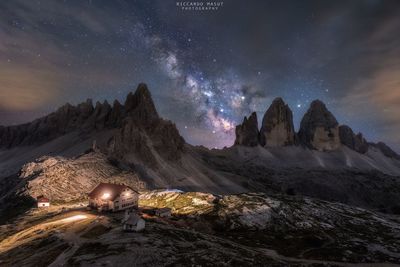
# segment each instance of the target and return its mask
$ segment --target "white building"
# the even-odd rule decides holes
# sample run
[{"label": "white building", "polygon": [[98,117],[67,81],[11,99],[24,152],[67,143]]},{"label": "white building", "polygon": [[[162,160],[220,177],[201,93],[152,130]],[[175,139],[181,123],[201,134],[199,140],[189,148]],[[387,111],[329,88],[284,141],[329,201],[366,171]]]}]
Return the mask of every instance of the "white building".
[{"label": "white building", "polygon": [[103,183],[99,183],[89,194],[89,206],[97,209],[101,211],[115,211],[122,210],[130,208],[137,208],[138,204],[139,193],[133,189],[125,185],[121,184]]},{"label": "white building", "polygon": [[49,207],[50,205],[50,200],[42,195],[40,196],[38,196],[37,199],[37,206],[38,208]]},{"label": "white building", "polygon": [[145,221],[138,215],[134,212],[126,210],[125,215],[125,217],[123,221],[123,227],[124,231],[132,231],[137,232],[142,231],[145,227]]}]

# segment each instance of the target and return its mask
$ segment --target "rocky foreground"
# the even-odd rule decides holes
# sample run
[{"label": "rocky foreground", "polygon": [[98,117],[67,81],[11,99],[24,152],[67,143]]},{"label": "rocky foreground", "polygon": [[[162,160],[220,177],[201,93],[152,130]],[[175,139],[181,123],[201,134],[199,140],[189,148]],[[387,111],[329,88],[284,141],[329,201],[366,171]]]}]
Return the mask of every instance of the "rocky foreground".
[{"label": "rocky foreground", "polygon": [[100,214],[79,209],[72,212],[67,209],[47,213],[32,211],[22,216],[13,224],[6,225],[1,228],[0,259],[1,266],[59,266],[64,264],[74,266],[231,266],[354,266],[350,263],[369,263],[368,267],[400,264],[400,218],[381,214],[336,203],[331,203],[314,199],[256,193],[220,196],[197,192],[159,191],[150,191],[141,195],[139,204],[141,208],[155,208],[168,207],[172,209],[172,218],[162,218],[145,216],[146,227],[143,233],[127,233],[122,231],[121,221],[122,213],[108,213]]},{"label": "rocky foreground", "polygon": [[286,256],[336,261],[363,262],[383,262],[387,261],[400,263],[400,218],[395,216],[389,216],[337,203],[333,203],[309,198],[293,197],[282,195],[275,195],[271,196],[259,193],[251,193],[235,195],[217,196],[201,193],[157,192],[141,195],[140,204],[144,206],[157,207],[170,207],[174,214],[196,218],[193,223],[195,228],[206,229],[214,234],[257,248],[271,248]]}]

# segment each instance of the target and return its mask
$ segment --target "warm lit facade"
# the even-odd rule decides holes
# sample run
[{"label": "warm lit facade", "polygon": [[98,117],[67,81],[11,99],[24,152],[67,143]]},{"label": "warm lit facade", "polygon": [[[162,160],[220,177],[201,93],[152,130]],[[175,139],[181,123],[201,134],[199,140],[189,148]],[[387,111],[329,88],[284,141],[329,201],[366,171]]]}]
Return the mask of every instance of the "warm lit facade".
[{"label": "warm lit facade", "polygon": [[50,205],[50,200],[42,195],[37,197],[37,207],[40,208],[49,207]]},{"label": "warm lit facade", "polygon": [[130,208],[137,208],[139,195],[137,191],[125,185],[119,184],[101,183],[93,189],[89,194],[89,206],[96,209],[103,211],[115,211],[122,210]]}]

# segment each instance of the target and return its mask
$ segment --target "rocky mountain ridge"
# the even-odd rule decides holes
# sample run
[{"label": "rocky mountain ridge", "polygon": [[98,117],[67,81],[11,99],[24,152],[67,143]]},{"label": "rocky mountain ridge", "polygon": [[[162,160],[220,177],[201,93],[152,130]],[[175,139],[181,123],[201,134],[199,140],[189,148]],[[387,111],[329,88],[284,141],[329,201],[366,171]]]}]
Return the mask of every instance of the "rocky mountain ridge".
[{"label": "rocky mountain ridge", "polygon": [[[95,158],[101,164],[105,163],[105,168],[126,170],[137,174],[140,180],[147,184],[149,188],[176,188],[186,191],[200,191],[218,194],[228,194],[252,191],[263,191],[284,192],[304,195],[371,208],[379,208],[392,213],[398,208],[389,203],[398,199],[397,192],[399,186],[400,162],[396,153],[383,143],[373,144],[366,142],[361,135],[355,135],[350,128],[338,125],[337,121],[322,102],[314,101],[303,121],[301,133],[294,133],[291,110],[282,99],[276,99],[266,113],[261,126],[262,136],[258,129],[257,114],[253,113],[245,122],[236,128],[237,138],[234,146],[219,150],[211,150],[186,144],[173,123],[163,119],[159,116],[146,85],[140,84],[135,93],[130,93],[123,105],[116,100],[111,107],[107,102],[93,106],[88,101],[75,107],[67,104],[55,113],[38,120],[41,127],[35,128],[36,122],[32,122],[28,128],[32,131],[16,139],[0,149],[0,199],[9,192],[16,193],[21,180],[20,173],[25,169],[24,164],[40,165],[44,156],[59,162],[58,166],[73,164],[76,158],[86,154],[89,147],[102,154],[106,161]],[[71,185],[68,181],[68,176],[72,181],[79,180],[71,171],[59,184],[51,168],[44,168],[41,175],[34,175],[24,180],[29,185],[37,185],[29,195],[35,197],[40,188],[55,192],[56,188]],[[90,171],[94,176],[87,179],[87,184],[97,183],[103,175]],[[52,139],[46,142],[40,138],[47,132]],[[86,192],[70,188],[71,194],[78,195]],[[62,131],[51,124],[62,127]]]},{"label": "rocky mountain ridge", "polygon": [[296,137],[294,128],[293,123],[293,117],[292,112],[287,104],[285,104],[282,98],[276,98],[266,112],[263,117],[262,124],[260,131],[260,145],[270,147],[279,146],[292,145],[296,143]]},{"label": "rocky mountain ridge", "polygon": [[35,120],[29,123],[13,126],[0,126],[0,148],[10,148],[18,146],[34,145],[44,143],[71,132],[77,131],[85,133],[107,129],[119,129],[123,130],[126,126],[134,124],[137,128],[155,133],[153,129],[160,125],[163,130],[167,130],[173,137],[178,146],[182,146],[184,141],[176,129],[174,124],[159,117],[151,96],[146,84],[139,84],[135,93],[129,93],[125,101],[124,105],[115,100],[112,107],[106,100],[103,103],[97,102],[94,107],[91,99],[75,106],[68,103],[61,107],[56,111],[44,117]]},{"label": "rocky mountain ridge", "polygon": [[320,151],[333,151],[338,149],[343,145],[359,153],[364,154],[368,151],[369,147],[373,147],[381,151],[387,157],[395,159],[400,159],[399,155],[383,142],[373,143],[366,140],[361,133],[355,134],[349,126],[345,125],[340,125],[332,113],[327,108],[325,104],[319,100],[315,100],[311,103],[309,108],[302,118],[299,131],[296,134],[293,124],[293,114],[290,108],[282,99],[278,97],[272,103],[263,116],[262,125],[259,131],[258,128],[257,115],[254,111],[249,118],[245,117],[242,124],[237,125],[236,130],[236,134],[235,145],[239,145],[253,147],[259,145],[265,147],[301,146]]},{"label": "rocky mountain ridge", "polygon": [[[156,162],[154,156],[146,152],[154,149],[161,153],[163,157],[173,160],[179,159],[184,146],[185,142],[172,122],[163,119],[159,116],[146,84],[142,83],[137,86],[136,92],[128,94],[123,105],[116,99],[112,106],[106,101],[102,103],[97,102],[94,107],[91,99],[75,106],[68,103],[49,115],[24,124],[13,126],[0,126],[0,148],[7,149],[20,146],[38,145],[48,142],[66,134],[73,132],[89,135],[93,132],[108,130],[117,130],[109,140],[107,150],[116,156],[120,157],[132,151],[151,162]],[[258,128],[257,114],[254,112],[240,124],[236,128],[236,138],[233,145],[273,147],[300,145],[320,151],[329,151],[336,150],[342,145],[363,154],[367,152],[370,146],[380,150],[386,157],[400,159],[399,155],[388,146],[381,142],[375,144],[367,141],[361,133],[355,134],[349,126],[339,124],[334,116],[322,101],[314,100],[301,121],[299,132],[295,132],[293,124],[293,113],[289,106],[280,98],[276,98],[272,103],[263,116],[261,128]]]},{"label": "rocky mountain ridge", "polygon": [[154,161],[154,156],[149,151],[155,151],[168,159],[175,160],[179,158],[185,142],[172,122],[159,117],[151,96],[146,84],[139,84],[135,93],[129,93],[125,101],[124,105],[115,100],[112,107],[106,100],[102,103],[98,102],[93,107],[92,100],[88,99],[86,102],[73,106],[68,103],[61,107],[56,111],[44,117],[37,119],[32,122],[15,126],[0,126],[0,148],[9,149],[19,146],[39,145],[45,143],[72,132],[89,135],[95,132],[99,132],[107,130],[116,130],[113,134],[108,146],[101,148],[114,156],[121,157],[129,152],[136,153],[140,157]]}]

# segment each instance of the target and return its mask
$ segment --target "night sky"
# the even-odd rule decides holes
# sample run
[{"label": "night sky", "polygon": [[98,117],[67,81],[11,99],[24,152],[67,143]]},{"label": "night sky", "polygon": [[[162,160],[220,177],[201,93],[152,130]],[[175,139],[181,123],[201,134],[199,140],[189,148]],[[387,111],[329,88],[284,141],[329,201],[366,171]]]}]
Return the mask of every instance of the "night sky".
[{"label": "night sky", "polygon": [[265,1],[226,0],[216,11],[195,11],[181,10],[173,0],[109,1],[0,1],[0,125],[19,124],[47,114],[66,102],[77,104],[88,98],[103,101],[124,100],[128,92],[135,90],[138,83],[143,82],[148,84],[160,115],[175,122],[186,142],[214,147],[231,146],[234,139],[234,126],[253,111],[257,111],[260,122],[265,111],[275,97],[281,96],[293,110],[296,130],[311,101],[318,98],[324,101],[341,124],[349,124],[356,132],[360,131],[371,141],[383,141],[400,150],[400,0],[332,1]]}]

